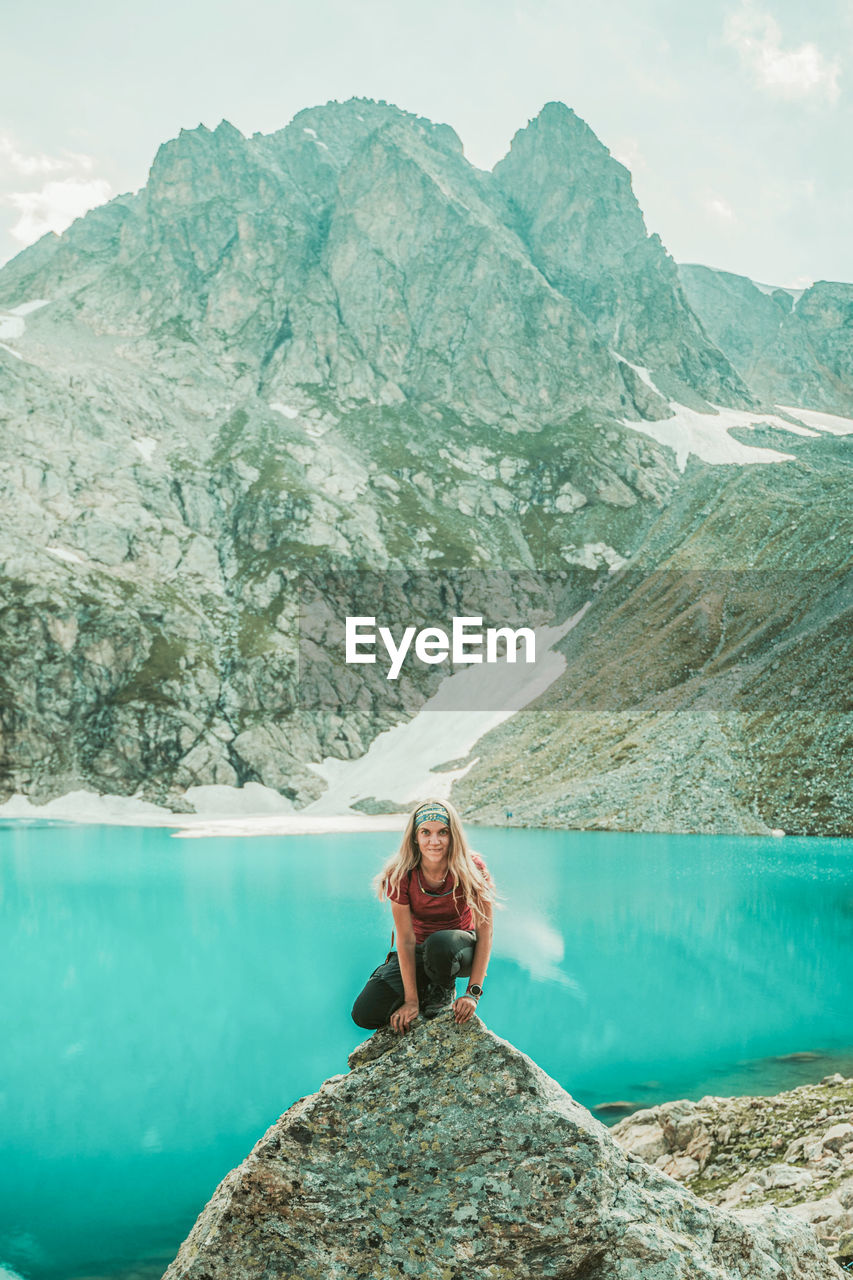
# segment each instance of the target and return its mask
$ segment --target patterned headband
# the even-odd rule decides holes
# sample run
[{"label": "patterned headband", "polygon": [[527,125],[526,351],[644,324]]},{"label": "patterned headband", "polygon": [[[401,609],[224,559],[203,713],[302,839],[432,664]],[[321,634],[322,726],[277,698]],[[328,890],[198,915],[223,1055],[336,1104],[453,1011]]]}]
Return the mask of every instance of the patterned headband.
[{"label": "patterned headband", "polygon": [[444,822],[449,826],[449,815],[446,809],[440,804],[427,803],[421,806],[415,813],[414,828],[415,832],[425,822],[434,820]]}]

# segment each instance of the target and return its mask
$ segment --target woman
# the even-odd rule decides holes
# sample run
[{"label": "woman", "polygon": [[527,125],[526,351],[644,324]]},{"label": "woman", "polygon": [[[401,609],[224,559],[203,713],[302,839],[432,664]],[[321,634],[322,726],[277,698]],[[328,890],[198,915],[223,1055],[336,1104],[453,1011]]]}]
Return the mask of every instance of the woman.
[{"label": "woman", "polygon": [[[430,1019],[452,1003],[457,1024],[466,1022],[474,1013],[481,998],[492,942],[493,883],[483,860],[469,849],[458,814],[450,803],[429,800],[419,805],[409,816],[399,850],[373,882],[380,900],[390,899],[399,947],[374,972],[353,1005],[352,1016],[358,1026],[373,1030],[389,1023],[395,1032],[404,1033],[421,1012]],[[455,1000],[455,978],[459,975],[470,977],[466,994]]]}]

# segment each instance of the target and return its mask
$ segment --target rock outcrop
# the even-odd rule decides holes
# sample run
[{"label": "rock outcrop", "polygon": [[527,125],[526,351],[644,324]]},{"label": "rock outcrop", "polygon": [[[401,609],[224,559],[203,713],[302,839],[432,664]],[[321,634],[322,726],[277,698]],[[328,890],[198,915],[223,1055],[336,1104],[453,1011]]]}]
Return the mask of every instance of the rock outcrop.
[{"label": "rock outcrop", "polygon": [[811,1224],[820,1242],[843,1264],[853,1263],[853,1081],[835,1073],[818,1083],[768,1097],[706,1097],[697,1102],[677,1101],[633,1113],[609,1131],[625,1150],[636,1155],[678,1180],[711,1203],[729,1209],[757,1211],[777,1206]]},{"label": "rock outcrop", "polygon": [[434,1280],[544,1278],[582,1280],[832,1280],[842,1274],[805,1225],[778,1211],[759,1224],[709,1206],[664,1174],[618,1148],[608,1131],[528,1058],[476,1021],[459,1028],[448,1012],[432,1023],[417,1023],[404,1038],[382,1030],[351,1056],[351,1074],[331,1077],[318,1092],[297,1102],[267,1131],[245,1162],[223,1179],[163,1280],[254,1280],[275,1275],[311,1280],[412,1277]]}]

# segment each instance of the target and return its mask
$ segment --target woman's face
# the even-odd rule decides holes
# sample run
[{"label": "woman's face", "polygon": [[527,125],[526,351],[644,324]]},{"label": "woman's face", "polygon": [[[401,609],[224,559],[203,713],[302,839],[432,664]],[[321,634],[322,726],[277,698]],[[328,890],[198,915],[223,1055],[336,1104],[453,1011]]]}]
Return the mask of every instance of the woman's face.
[{"label": "woman's face", "polygon": [[416,836],[418,847],[422,855],[432,856],[448,854],[450,845],[450,831],[448,826],[439,820],[431,820],[423,823],[417,828]]}]

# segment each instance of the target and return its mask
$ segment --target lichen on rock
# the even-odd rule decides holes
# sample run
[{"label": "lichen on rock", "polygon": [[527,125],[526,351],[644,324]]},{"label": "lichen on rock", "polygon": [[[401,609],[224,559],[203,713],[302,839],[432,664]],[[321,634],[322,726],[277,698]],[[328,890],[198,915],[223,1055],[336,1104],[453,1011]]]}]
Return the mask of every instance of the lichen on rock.
[{"label": "lichen on rock", "polygon": [[497,1280],[552,1276],[555,1280],[771,1280],[829,1280],[842,1275],[805,1225],[781,1213],[754,1225],[706,1204],[669,1177],[621,1150],[602,1125],[526,1056],[475,1020],[459,1026],[449,1011],[432,1022],[417,1022],[404,1037],[382,1029],[350,1056],[351,1072],[328,1079],[316,1093],[298,1101],[266,1132],[245,1161],[222,1180],[163,1280],[244,1280],[290,1276],[306,1280],[411,1277],[452,1280],[473,1276]]}]

